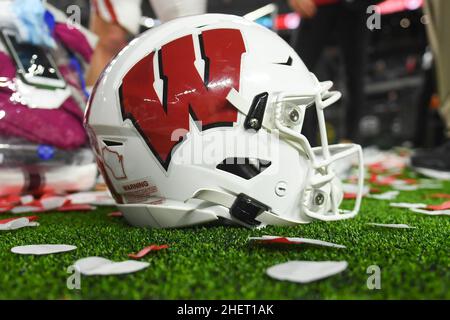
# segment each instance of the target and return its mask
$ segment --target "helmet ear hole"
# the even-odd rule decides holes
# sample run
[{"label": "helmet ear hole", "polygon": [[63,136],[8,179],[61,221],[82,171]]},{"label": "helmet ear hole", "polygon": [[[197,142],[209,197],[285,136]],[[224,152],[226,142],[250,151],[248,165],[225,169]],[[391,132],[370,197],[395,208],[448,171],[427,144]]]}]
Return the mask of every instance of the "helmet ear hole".
[{"label": "helmet ear hole", "polygon": [[257,159],[253,158],[226,158],[220,163],[215,167],[218,169],[240,177],[249,180],[258,175],[266,169],[271,165],[271,161]]}]

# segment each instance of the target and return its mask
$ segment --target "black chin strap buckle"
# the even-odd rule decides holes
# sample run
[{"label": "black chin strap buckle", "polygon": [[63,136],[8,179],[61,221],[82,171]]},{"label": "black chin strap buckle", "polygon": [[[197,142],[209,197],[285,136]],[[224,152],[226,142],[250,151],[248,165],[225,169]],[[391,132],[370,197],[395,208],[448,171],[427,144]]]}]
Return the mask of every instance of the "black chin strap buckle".
[{"label": "black chin strap buckle", "polygon": [[251,226],[257,226],[261,223],[255,219],[258,216],[263,212],[269,210],[270,208],[264,204],[242,193],[237,196],[237,197],[230,209],[230,214],[236,219],[242,222]]},{"label": "black chin strap buckle", "polygon": [[244,122],[244,129],[252,129],[258,131],[262,127],[264,115],[268,99],[268,94],[266,91],[255,96],[250,107],[248,114]]}]

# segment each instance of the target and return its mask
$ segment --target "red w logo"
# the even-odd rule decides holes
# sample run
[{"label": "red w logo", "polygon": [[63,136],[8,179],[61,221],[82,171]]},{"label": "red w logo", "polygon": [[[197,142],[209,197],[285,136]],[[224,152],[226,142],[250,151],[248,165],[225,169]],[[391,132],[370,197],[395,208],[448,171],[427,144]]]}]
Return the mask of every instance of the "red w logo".
[{"label": "red w logo", "polygon": [[182,129],[189,130],[189,114],[195,119],[202,122],[202,131],[212,127],[223,126],[232,126],[237,120],[237,110],[226,100],[226,96],[232,88],[239,90],[241,55],[246,51],[241,31],[233,29],[215,29],[202,32],[199,36],[199,40],[201,55],[205,63],[205,73],[203,79],[199,74],[194,64],[195,58],[193,35],[188,35],[165,44],[157,53],[159,64],[159,75],[164,84],[162,101],[161,103],[154,88],[154,51],[138,62],[125,76],[120,89],[122,114],[123,119],[130,118],[160,162],[166,170],[170,162],[171,151],[178,141],[172,141],[171,136],[175,129]]}]

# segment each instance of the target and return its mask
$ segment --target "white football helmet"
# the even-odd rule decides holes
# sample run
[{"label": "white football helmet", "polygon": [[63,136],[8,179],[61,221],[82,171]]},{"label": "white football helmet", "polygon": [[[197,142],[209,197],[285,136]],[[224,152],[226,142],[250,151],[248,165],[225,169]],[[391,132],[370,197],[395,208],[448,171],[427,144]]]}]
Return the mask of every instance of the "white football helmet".
[{"label": "white football helmet", "polygon": [[[333,82],[320,82],[310,73],[294,50],[272,31],[240,17],[220,14],[207,14],[176,19],[146,32],[133,41],[116,56],[106,68],[94,88],[85,116],[85,124],[95,150],[99,167],[119,208],[130,223],[134,225],[162,228],[189,226],[223,219],[247,226],[257,226],[262,224],[283,225],[295,225],[317,219],[329,221],[353,217],[358,213],[361,201],[363,185],[362,153],[359,145],[351,144],[328,145],[324,114],[323,110],[341,98],[340,92],[330,91]],[[339,209],[343,198],[342,183],[331,168],[336,161],[352,156],[358,159],[358,190],[353,210],[347,211]],[[305,112],[317,112],[322,146],[312,148],[306,137],[301,133]]]}]

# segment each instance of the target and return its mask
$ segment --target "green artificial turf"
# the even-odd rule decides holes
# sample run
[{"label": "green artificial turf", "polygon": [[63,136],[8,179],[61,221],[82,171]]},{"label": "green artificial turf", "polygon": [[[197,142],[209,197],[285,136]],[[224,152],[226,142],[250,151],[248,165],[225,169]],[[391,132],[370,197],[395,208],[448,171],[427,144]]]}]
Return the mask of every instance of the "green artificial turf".
[{"label": "green artificial turf", "polygon": [[[389,208],[389,201],[365,199],[360,213],[355,219],[336,222],[317,222],[296,227],[270,227],[260,230],[252,230],[236,227],[203,227],[174,230],[150,230],[131,227],[121,218],[111,218],[106,215],[115,208],[100,208],[90,213],[47,213],[39,214],[41,226],[34,228],[26,228],[14,231],[0,232],[0,299],[7,299],[371,299],[435,299],[450,298],[449,243],[450,220],[448,216],[426,216],[410,212],[405,209]],[[117,261],[126,260],[128,253],[136,252],[148,244],[169,244],[169,249],[149,254],[141,260],[151,263],[149,268],[131,275],[82,277],[80,290],[70,290],[65,286],[69,274],[66,269],[78,259],[90,256],[101,256]],[[347,270],[340,274],[311,284],[299,284],[273,280],[265,274],[266,268],[289,260],[346,260],[349,265]],[[265,234],[314,238],[346,245],[346,249],[327,248],[303,245],[278,247],[247,244],[247,237]],[[14,246],[40,243],[69,244],[75,245],[79,248],[73,252],[43,256],[22,256],[13,254],[9,251]],[[444,190],[425,190],[402,192],[396,201],[438,203],[444,200],[430,198],[425,195],[437,192],[450,193],[450,183],[446,183]],[[381,269],[381,290],[368,290],[366,283],[369,276],[365,270],[372,265],[378,265]],[[379,228],[368,226],[366,222],[391,223],[405,223],[418,228],[408,230]],[[1,215],[5,219],[11,215]]]}]

